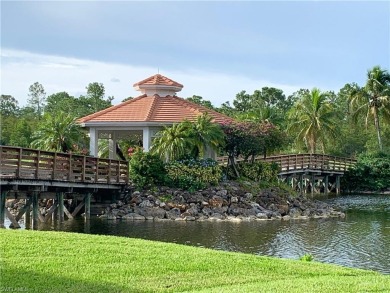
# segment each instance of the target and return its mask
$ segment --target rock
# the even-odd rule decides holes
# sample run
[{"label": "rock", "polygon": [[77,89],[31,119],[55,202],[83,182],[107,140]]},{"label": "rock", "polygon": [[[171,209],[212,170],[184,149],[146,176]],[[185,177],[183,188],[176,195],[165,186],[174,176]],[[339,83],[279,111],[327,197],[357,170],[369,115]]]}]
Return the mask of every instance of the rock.
[{"label": "rock", "polygon": [[197,206],[193,206],[191,207],[188,209],[187,209],[186,213],[190,214],[189,215],[194,217],[198,215],[199,213]]},{"label": "rock", "polygon": [[154,220],[154,217],[150,216],[145,217],[146,220]]},{"label": "rock", "polygon": [[117,220],[117,216],[111,214],[107,214],[106,217],[107,220]]},{"label": "rock", "polygon": [[314,213],[318,216],[325,217],[329,217],[330,215],[330,211],[329,211],[326,209],[320,209],[318,210]]},{"label": "rock", "polygon": [[237,196],[233,196],[233,198],[232,196],[230,202],[233,203],[238,203],[238,201],[239,201]]},{"label": "rock", "polygon": [[248,200],[249,200],[249,201],[253,199],[253,197],[252,193],[247,193],[243,196]]},{"label": "rock", "polygon": [[142,201],[139,205],[139,207],[144,208],[149,208],[154,206],[154,204],[149,200],[146,200]]},{"label": "rock", "polygon": [[195,221],[196,219],[197,218],[190,216],[188,216],[184,218],[186,221]]},{"label": "rock", "polygon": [[261,210],[263,209],[258,203],[254,202],[250,202],[249,205],[253,208]]},{"label": "rock", "polygon": [[277,219],[281,219],[282,217],[280,213],[278,212],[272,212],[271,218]]},{"label": "rock", "polygon": [[289,210],[289,206],[285,204],[281,204],[277,205],[277,211],[283,216],[288,214]]},{"label": "rock", "polygon": [[224,202],[223,198],[219,196],[216,195],[212,197],[209,201],[209,205],[212,207],[222,207],[222,206]]},{"label": "rock", "polygon": [[255,216],[258,212],[256,209],[252,208],[243,208],[233,204],[229,207],[228,212],[228,214],[235,216]]},{"label": "rock", "polygon": [[211,208],[212,212],[215,213],[223,214],[227,213],[228,209],[228,207],[226,206],[221,207]]},{"label": "rock", "polygon": [[282,217],[282,221],[283,220],[287,221],[291,219],[292,218],[288,215],[286,215]]},{"label": "rock", "polygon": [[119,212],[119,209],[113,209],[112,211],[111,209],[111,214],[115,216],[117,216]]},{"label": "rock", "polygon": [[205,200],[201,193],[198,193],[194,194],[189,194],[187,199],[187,203],[193,203],[198,204],[196,203],[201,203]]},{"label": "rock", "polygon": [[142,200],[141,196],[137,195],[137,196],[132,197],[130,201],[131,204],[136,205],[141,203],[142,201]]},{"label": "rock", "polygon": [[313,212],[309,209],[305,209],[302,213],[301,215],[303,216],[307,216],[308,218],[312,213]]},{"label": "rock", "polygon": [[197,219],[197,221],[203,221],[208,219],[208,217],[204,215],[200,214]]},{"label": "rock", "polygon": [[130,213],[122,217],[122,219],[129,220],[143,220],[147,219],[143,216],[135,213]]},{"label": "rock", "polygon": [[187,209],[187,205],[183,203],[173,202],[168,202],[167,205],[170,209],[172,209],[176,208],[180,210],[181,211],[185,211]]},{"label": "rock", "polygon": [[170,219],[174,220],[180,217],[181,211],[180,213],[180,209],[176,208],[174,208],[166,212],[166,215],[168,219]]},{"label": "rock", "polygon": [[202,201],[201,205],[205,207],[210,205],[209,204],[209,203],[205,201]]},{"label": "rock", "polygon": [[301,216],[301,210],[299,208],[293,207],[295,208],[291,208],[289,212],[289,216],[293,218],[299,218],[297,217]]},{"label": "rock", "polygon": [[224,189],[219,191],[215,194],[218,196],[224,198],[227,196],[228,192],[228,191]]},{"label": "rock", "polygon": [[226,220],[233,222],[240,222],[243,221],[239,218],[232,216],[228,216],[227,215]]},{"label": "rock", "polygon": [[166,212],[164,209],[157,207],[151,207],[153,208],[147,207],[149,208],[140,209],[142,208],[135,208],[134,211],[135,212],[143,216],[147,217],[156,218],[161,218],[159,219],[165,218]]},{"label": "rock", "polygon": [[224,219],[224,216],[218,213],[214,213],[208,218],[211,220],[220,220]]},{"label": "rock", "polygon": [[202,213],[207,216],[209,216],[213,213],[211,209],[207,207],[205,207],[202,209]]},{"label": "rock", "polygon": [[262,212],[261,213],[257,213],[256,216],[258,219],[268,219],[268,215],[266,213]]},{"label": "rock", "polygon": [[117,204],[115,203],[114,203],[109,206],[113,209],[116,209],[117,208]]}]

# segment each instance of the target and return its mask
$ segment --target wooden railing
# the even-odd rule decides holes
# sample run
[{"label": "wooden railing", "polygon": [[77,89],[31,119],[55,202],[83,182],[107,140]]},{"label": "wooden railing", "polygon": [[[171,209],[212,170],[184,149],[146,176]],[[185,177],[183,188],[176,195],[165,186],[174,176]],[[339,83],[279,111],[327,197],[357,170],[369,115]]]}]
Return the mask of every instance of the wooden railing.
[{"label": "wooden railing", "polygon": [[[266,158],[260,157],[255,159],[267,162],[273,162],[278,164],[280,168],[280,172],[290,172],[302,170],[332,171],[339,172],[344,172],[356,164],[356,160],[351,158],[340,157],[327,155],[317,154],[292,154],[288,155],[283,155],[271,156]],[[220,157],[216,160],[222,163],[227,163],[227,157]],[[243,161],[243,159],[236,159],[237,162]]]},{"label": "wooden railing", "polygon": [[107,159],[64,153],[49,152],[39,150],[4,146],[0,146],[0,179],[24,179],[47,180],[88,183],[117,184],[128,184],[128,162],[124,161]]}]

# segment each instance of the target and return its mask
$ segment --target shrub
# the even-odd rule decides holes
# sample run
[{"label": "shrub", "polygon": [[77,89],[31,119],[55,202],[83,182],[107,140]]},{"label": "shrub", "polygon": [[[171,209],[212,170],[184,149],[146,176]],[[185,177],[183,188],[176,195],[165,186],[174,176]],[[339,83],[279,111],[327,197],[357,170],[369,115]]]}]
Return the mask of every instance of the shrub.
[{"label": "shrub", "polygon": [[165,165],[168,181],[170,185],[178,187],[185,189],[195,190],[204,188],[208,185],[216,185],[221,179],[222,173],[222,169],[215,160],[209,159],[185,159],[183,160],[170,162]]},{"label": "shrub", "polygon": [[130,168],[129,172],[131,181],[134,183],[136,187],[140,189],[145,187],[148,185],[163,184],[166,174],[163,161],[159,157],[148,152],[145,152],[141,149],[137,149],[131,156],[130,164]]},{"label": "shrub", "polygon": [[301,257],[300,258],[301,261],[310,262],[315,258],[310,254],[306,254]]},{"label": "shrub", "polygon": [[345,173],[343,179],[342,185],[346,190],[353,191],[382,191],[390,188],[390,155],[382,154],[370,155],[363,155],[359,157],[356,165]]},{"label": "shrub", "polygon": [[[269,163],[261,161],[256,161],[252,163],[246,162],[240,162],[237,169],[238,169],[240,176],[244,177],[251,180],[258,182],[262,181],[271,182],[276,182],[279,169],[278,165],[274,163]],[[232,171],[227,174],[232,175]]]}]

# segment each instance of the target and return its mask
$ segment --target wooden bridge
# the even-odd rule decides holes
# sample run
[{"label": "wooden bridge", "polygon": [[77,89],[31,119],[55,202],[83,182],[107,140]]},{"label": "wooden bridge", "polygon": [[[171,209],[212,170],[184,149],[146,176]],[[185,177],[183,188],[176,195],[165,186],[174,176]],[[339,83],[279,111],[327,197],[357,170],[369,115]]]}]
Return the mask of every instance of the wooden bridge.
[{"label": "wooden bridge", "polygon": [[[25,223],[29,223],[31,209],[33,227],[39,222],[45,222],[50,219],[63,221],[65,217],[73,218],[84,208],[85,218],[90,218],[90,206],[92,194],[99,198],[99,193],[106,195],[111,192],[118,192],[128,185],[129,175],[129,167],[128,162],[124,161],[61,153],[14,147],[0,146],[0,227],[4,226],[5,216],[11,221],[13,227],[19,227],[19,221],[24,216]],[[279,167],[279,177],[301,193],[317,193],[340,192],[340,177],[357,162],[353,159],[317,154],[297,154],[295,155],[282,155],[255,159],[263,161],[276,163]],[[24,200],[24,205],[20,207],[17,215],[12,215],[6,207],[6,199]],[[217,158],[221,164],[227,164],[227,157]],[[39,199],[47,200],[46,207],[39,206]]]},{"label": "wooden bridge", "polygon": [[[332,192],[339,194],[340,192],[340,179],[348,169],[356,164],[356,159],[320,154],[291,154],[287,155],[270,156],[265,158],[261,157],[256,158],[256,160],[279,164],[279,177],[281,181],[285,181],[294,189],[301,193],[324,193],[326,194]],[[217,159],[222,164],[227,164],[227,157],[221,157]],[[237,159],[237,163],[243,162],[243,159]]]},{"label": "wooden bridge", "polygon": [[[84,206],[86,219],[90,217],[90,210],[91,194],[101,192],[113,192],[122,190],[128,183],[129,167],[126,161],[113,160],[79,155],[51,152],[16,147],[0,146],[0,226],[4,226],[4,217],[8,217],[14,227],[19,227],[18,221],[25,215],[25,221],[29,221],[31,207],[33,214],[33,223],[45,222],[52,216],[61,221],[65,218],[63,217],[74,218]],[[25,203],[15,218],[6,207],[6,199],[24,199]],[[39,213],[38,199],[44,199],[48,201],[45,215]],[[69,211],[64,204],[64,200],[72,200],[73,211]]]}]

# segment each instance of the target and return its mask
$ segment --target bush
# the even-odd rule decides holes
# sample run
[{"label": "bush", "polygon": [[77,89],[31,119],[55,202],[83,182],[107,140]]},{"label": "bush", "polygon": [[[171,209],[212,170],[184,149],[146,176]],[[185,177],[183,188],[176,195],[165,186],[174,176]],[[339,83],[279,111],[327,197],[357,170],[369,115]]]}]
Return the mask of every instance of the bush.
[{"label": "bush", "polygon": [[310,254],[306,254],[301,257],[300,258],[301,261],[309,262],[313,261],[314,257]]},{"label": "bush", "polygon": [[390,188],[390,154],[378,154],[374,155],[363,155],[358,158],[358,162],[353,168],[347,171],[344,175],[342,185],[346,190],[353,191],[383,191]]},{"label": "bush", "polygon": [[[276,182],[279,169],[278,165],[274,163],[269,163],[260,161],[256,161],[252,163],[246,162],[240,162],[237,166],[238,171],[241,176],[253,181],[259,182],[263,181],[270,182]],[[232,171],[227,174],[232,175]]]},{"label": "bush", "polygon": [[148,152],[145,152],[141,149],[137,149],[132,155],[130,161],[130,168],[129,172],[131,181],[135,184],[136,187],[140,189],[144,188],[148,185],[152,185],[161,184],[165,182],[166,172],[163,161],[159,157]]},{"label": "bush", "polygon": [[169,185],[182,188],[184,189],[195,190],[201,189],[209,185],[216,185],[221,179],[222,173],[222,169],[215,160],[209,159],[185,159],[183,160],[170,162],[165,164]]}]

